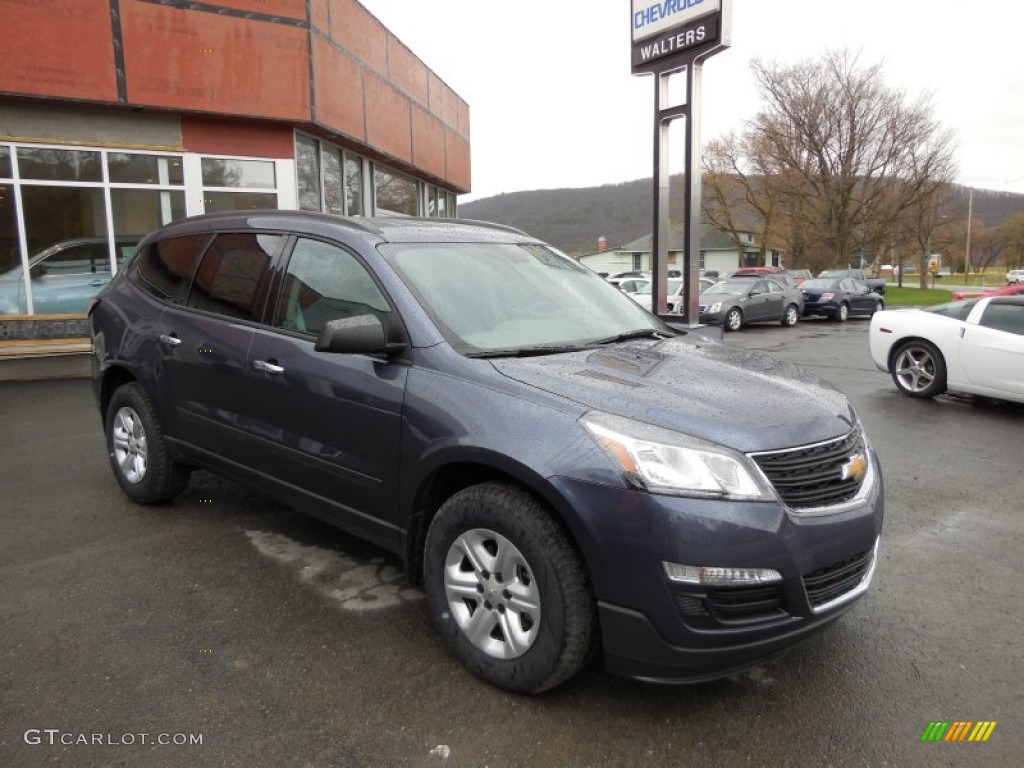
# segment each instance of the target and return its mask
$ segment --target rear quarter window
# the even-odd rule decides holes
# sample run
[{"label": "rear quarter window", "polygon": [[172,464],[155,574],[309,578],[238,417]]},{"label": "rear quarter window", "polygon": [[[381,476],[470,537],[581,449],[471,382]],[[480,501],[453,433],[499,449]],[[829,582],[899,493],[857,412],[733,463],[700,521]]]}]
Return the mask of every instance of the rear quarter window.
[{"label": "rear quarter window", "polygon": [[183,295],[185,287],[198,255],[209,240],[209,235],[202,234],[162,240],[151,243],[141,248],[133,261],[128,275],[130,280],[144,291],[161,300],[173,300]]}]

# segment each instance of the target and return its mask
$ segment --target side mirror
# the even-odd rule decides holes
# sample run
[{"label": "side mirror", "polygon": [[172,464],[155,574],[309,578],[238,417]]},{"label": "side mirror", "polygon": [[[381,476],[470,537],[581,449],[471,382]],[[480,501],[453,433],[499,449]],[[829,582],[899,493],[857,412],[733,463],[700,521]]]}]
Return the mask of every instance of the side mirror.
[{"label": "side mirror", "polygon": [[321,352],[356,354],[396,354],[405,349],[405,344],[388,343],[383,325],[377,316],[368,314],[328,321],[325,328],[319,335],[315,343],[315,350]]},{"label": "side mirror", "polygon": [[47,274],[48,270],[47,264],[39,263],[30,267],[29,274],[31,279],[37,279]]}]

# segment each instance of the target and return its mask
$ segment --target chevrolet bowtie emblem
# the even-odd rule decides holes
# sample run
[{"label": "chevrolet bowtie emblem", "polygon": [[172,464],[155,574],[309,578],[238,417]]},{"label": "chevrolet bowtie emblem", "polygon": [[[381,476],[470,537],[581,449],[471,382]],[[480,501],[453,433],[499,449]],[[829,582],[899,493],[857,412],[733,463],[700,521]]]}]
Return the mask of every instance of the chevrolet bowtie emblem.
[{"label": "chevrolet bowtie emblem", "polygon": [[866,473],[867,467],[867,462],[866,457],[862,454],[858,453],[850,457],[841,467],[842,475],[841,480],[854,479],[858,481],[862,479]]}]

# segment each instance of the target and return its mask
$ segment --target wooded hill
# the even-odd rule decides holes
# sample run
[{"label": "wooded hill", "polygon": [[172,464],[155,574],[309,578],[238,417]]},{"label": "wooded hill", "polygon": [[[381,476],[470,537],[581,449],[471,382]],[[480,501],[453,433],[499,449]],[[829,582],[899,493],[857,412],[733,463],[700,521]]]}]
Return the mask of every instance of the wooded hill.
[{"label": "wooded hill", "polygon": [[[653,192],[651,179],[640,179],[635,181],[584,188],[537,190],[508,193],[461,204],[457,207],[459,218],[476,219],[513,226],[552,244],[571,255],[580,255],[596,252],[598,237],[606,237],[610,249],[651,233],[652,226]],[[987,228],[995,227],[1011,216],[1024,212],[1024,194],[975,189],[973,215],[975,221],[981,220]],[[945,208],[956,216],[967,216],[969,191],[967,187],[954,186],[950,201]],[[682,176],[672,178],[673,215],[682,218]]]}]

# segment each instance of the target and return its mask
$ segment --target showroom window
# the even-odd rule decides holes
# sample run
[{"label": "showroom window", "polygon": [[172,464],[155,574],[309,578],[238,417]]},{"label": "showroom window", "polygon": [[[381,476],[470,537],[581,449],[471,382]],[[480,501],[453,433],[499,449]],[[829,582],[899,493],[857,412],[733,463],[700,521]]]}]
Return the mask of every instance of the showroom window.
[{"label": "showroom window", "polygon": [[363,159],[336,146],[301,133],[295,133],[295,146],[297,191],[299,208],[303,210],[320,211],[342,215],[357,216],[363,214],[365,207],[363,201]]},{"label": "showroom window", "polygon": [[0,144],[0,271],[0,314],[84,314],[93,296],[110,280],[115,270],[132,253],[142,236],[186,213],[182,155],[55,146]]},{"label": "showroom window", "polygon": [[379,166],[374,166],[374,173],[375,211],[378,215],[384,213],[390,213],[408,216],[415,216],[419,214],[418,185],[415,179],[389,171]]},{"label": "showroom window", "polygon": [[282,178],[292,178],[292,159],[275,160],[153,151],[0,143],[0,315],[84,314],[91,301],[133,251],[143,236],[172,221],[200,213],[261,208],[298,207],[289,188],[286,195],[276,186]]},{"label": "showroom window", "polygon": [[201,162],[204,207],[205,213],[272,208],[278,208],[278,198],[276,188],[276,169],[274,160],[252,160],[218,157],[203,157]]},{"label": "showroom window", "polygon": [[308,135],[295,132],[296,187],[299,209],[354,216],[367,215],[394,215],[444,217],[455,217],[456,195],[439,187],[393,171],[382,165],[368,163],[366,159]]},{"label": "showroom window", "polygon": [[363,163],[361,158],[345,153],[345,164],[344,168],[345,178],[345,187],[346,213],[353,216],[364,214],[364,202]]},{"label": "showroom window", "polygon": [[[15,200],[15,190],[12,178],[10,155],[10,147],[0,146],[0,275],[8,275],[20,262],[18,243],[17,218],[17,212]],[[1,304],[0,311],[4,311]]]},{"label": "showroom window", "polygon": [[[296,134],[296,175],[299,210],[322,211],[321,179],[319,151],[319,142],[302,134]],[[325,181],[328,176],[325,172]]]}]

